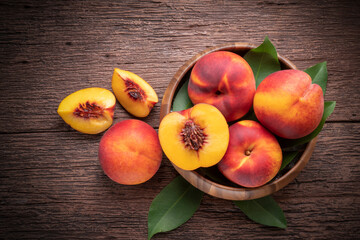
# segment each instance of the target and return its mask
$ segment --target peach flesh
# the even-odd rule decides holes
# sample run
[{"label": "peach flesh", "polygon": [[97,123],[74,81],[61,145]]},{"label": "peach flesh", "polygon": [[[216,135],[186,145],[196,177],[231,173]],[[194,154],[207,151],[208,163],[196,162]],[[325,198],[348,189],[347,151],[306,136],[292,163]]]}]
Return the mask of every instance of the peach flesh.
[{"label": "peach flesh", "polygon": [[120,104],[131,114],[137,117],[147,117],[154,106],[158,101],[158,97],[152,86],[139,76],[133,73],[128,71],[115,68],[112,79],[112,88],[115,95]]},{"label": "peach flesh", "polygon": [[159,138],[163,151],[171,162],[178,167],[185,170],[194,170],[200,167],[209,167],[218,163],[225,154],[229,139],[228,125],[224,117],[216,107],[208,104],[201,103],[195,105],[191,108],[184,110],[167,114],[161,121],[159,128]]},{"label": "peach flesh", "polygon": [[79,90],[69,95],[63,99],[59,105],[57,112],[61,116],[63,120],[73,128],[78,131],[89,134],[96,134],[104,131],[112,125],[116,100],[112,92],[106,89],[93,87]]}]

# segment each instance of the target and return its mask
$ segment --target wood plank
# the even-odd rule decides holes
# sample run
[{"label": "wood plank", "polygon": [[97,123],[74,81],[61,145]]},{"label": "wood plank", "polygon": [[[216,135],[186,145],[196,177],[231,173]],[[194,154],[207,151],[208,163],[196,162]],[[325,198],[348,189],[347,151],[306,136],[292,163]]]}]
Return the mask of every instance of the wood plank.
[{"label": "wood plank", "polygon": [[[165,156],[158,172],[149,182],[136,186],[122,186],[111,181],[103,173],[97,160],[97,149],[102,134],[93,136],[79,133],[67,126],[56,113],[60,101],[70,93],[83,88],[96,86],[111,89],[111,77],[114,67],[120,67],[140,75],[152,85],[161,99],[170,80],[182,64],[198,52],[212,46],[228,42],[250,42],[259,45],[267,34],[280,54],[294,62],[302,70],[319,62],[327,61],[329,74],[327,93],[325,99],[338,101],[336,107],[320,136],[312,158],[296,180],[273,195],[283,209],[288,221],[288,228],[284,230],[264,226],[251,222],[232,202],[205,195],[199,210],[186,224],[171,232],[156,235],[154,239],[263,239],[331,239],[338,236],[345,239],[357,239],[360,233],[360,193],[358,189],[360,178],[360,103],[359,80],[360,48],[358,42],[360,35],[360,2],[351,0],[339,1],[286,0],[226,1],[221,0],[187,1],[132,1],[59,1],[3,0],[0,4],[0,167],[0,239],[145,239],[147,235],[147,212],[152,200],[177,174]],[[160,109],[159,102],[145,121],[157,129]],[[132,117],[117,103],[115,114],[115,122]]]},{"label": "wood plank", "polygon": [[[154,1],[116,3],[109,1],[74,2],[70,4],[63,2],[2,1],[0,21],[2,25],[0,39],[2,57],[0,61],[1,74],[0,91],[0,112],[0,133],[52,131],[70,131],[68,127],[62,123],[56,112],[58,105],[63,98],[74,91],[83,88],[96,86],[111,89],[110,80],[114,66],[132,71],[140,75],[152,85],[161,99],[168,83],[179,67],[189,58],[208,47],[228,42],[243,41],[260,44],[266,35],[270,37],[280,54],[292,60],[301,70],[323,61],[328,61],[329,79],[326,100],[337,100],[337,106],[330,120],[335,121],[359,121],[360,102],[348,99],[359,99],[358,65],[360,61],[359,47],[357,43],[359,36],[359,4],[354,1],[334,1],[321,4],[315,1],[246,1],[238,2],[213,1],[209,0],[200,5],[195,1],[178,2]],[[153,126],[157,126],[160,104],[157,104],[153,112],[146,120]],[[119,105],[116,114],[116,120],[130,117]]]},{"label": "wood plank", "polygon": [[[136,186],[122,186],[111,181],[103,174],[97,159],[97,149],[100,136],[81,135],[71,132],[52,132],[50,133],[15,134],[1,135],[0,154],[0,169],[0,193],[1,197],[0,212],[0,236],[19,238],[87,238],[97,239],[107,237],[121,239],[144,239],[147,233],[147,212],[152,200],[177,174],[165,157],[157,174],[149,182]],[[199,210],[189,222],[172,232],[158,235],[153,239],[184,239],[184,237],[206,239],[234,239],[257,236],[262,239],[271,239],[275,234],[280,238],[329,238],[340,235],[345,238],[352,238],[358,235],[360,193],[357,184],[360,179],[359,159],[360,155],[360,125],[356,123],[328,123],[321,134],[313,155],[308,164],[295,181],[273,195],[284,211],[288,221],[288,228],[284,231],[256,224],[249,220],[229,201],[218,199],[206,195]],[[86,231],[86,236],[81,235]]]}]

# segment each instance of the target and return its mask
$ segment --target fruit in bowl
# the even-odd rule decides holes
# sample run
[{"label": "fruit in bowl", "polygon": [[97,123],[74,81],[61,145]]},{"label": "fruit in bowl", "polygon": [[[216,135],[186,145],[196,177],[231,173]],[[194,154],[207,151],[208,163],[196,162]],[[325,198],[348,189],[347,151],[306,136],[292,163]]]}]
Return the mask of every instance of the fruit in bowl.
[{"label": "fruit in bowl", "polygon": [[[305,166],[309,160],[316,143],[316,136],[304,146],[305,150],[294,159],[292,167],[282,170],[278,173],[279,169],[284,168],[281,164],[281,148],[279,154],[279,148],[273,148],[273,153],[268,156],[268,166],[267,170],[263,169],[259,171],[263,176],[254,176],[246,183],[242,183],[246,187],[228,182],[222,181],[225,177],[218,169],[217,167],[203,168],[196,170],[185,170],[172,163],[176,170],[191,184],[204,192],[216,197],[231,200],[247,200],[259,198],[272,194],[290,183],[299,173]],[[192,90],[195,94],[199,87],[205,87],[204,93],[210,93],[209,98],[214,102],[214,96],[218,95],[216,88],[212,89],[206,81],[201,72],[205,72],[205,70],[197,72],[196,67],[197,63],[207,56],[217,52],[231,52],[245,58],[248,56],[253,57],[262,52],[263,46],[250,54],[247,54],[256,46],[245,43],[235,43],[217,46],[209,48],[190,59],[182,66],[174,76],[165,93],[162,102],[160,114],[160,121],[164,118],[171,112],[172,104],[178,102],[178,95],[185,102],[176,106],[191,107],[190,101],[197,102],[191,98]],[[296,69],[296,66],[288,60],[277,54],[275,49],[275,54],[267,53],[263,55],[266,59],[269,56],[279,59],[277,71],[289,69]],[[243,161],[244,172],[250,173],[250,162]],[[188,82],[188,92],[180,94],[187,82]],[[191,84],[193,72],[196,76],[194,82],[198,84],[195,86]],[[240,166],[242,162],[238,161],[236,168],[236,164],[232,164],[234,171]],[[235,177],[229,175],[231,180],[242,179],[239,176]],[[252,112],[243,117],[246,119],[252,116]],[[242,101],[242,95],[237,95],[237,100]],[[241,155],[234,150],[233,156]],[[254,166],[261,160],[254,161]],[[262,71],[258,76],[265,74]],[[184,97],[188,94],[189,100]],[[270,141],[272,146],[275,141]],[[268,62],[274,63],[272,59]],[[231,85],[227,88],[231,89]],[[265,130],[269,133],[269,129]],[[221,74],[226,76],[226,73]]]},{"label": "fruit in bowl", "polygon": [[317,84],[312,84],[312,78],[306,73],[299,70],[282,70],[271,74],[264,79],[257,88],[254,99],[254,111],[258,120],[269,130],[278,136],[289,139],[295,139],[303,137],[311,133],[319,124],[322,118],[324,110],[324,100],[322,88]]},{"label": "fruit in bowl", "polygon": [[259,123],[251,120],[242,120],[230,126],[229,130],[230,134],[229,145],[223,159],[218,163],[218,167],[221,173],[232,182],[245,187],[258,187],[263,185],[275,177],[279,170],[282,162],[282,150],[276,138]]},{"label": "fruit in bowl", "polygon": [[191,72],[188,88],[188,93],[191,100],[194,104],[201,103],[207,103],[212,105],[219,109],[228,122],[236,120],[245,115],[249,110],[251,108],[255,91],[255,81],[253,71],[247,62],[239,55],[229,51],[217,51],[203,56],[195,65]]},{"label": "fruit in bowl", "polygon": [[173,112],[165,116],[162,120],[159,127],[159,137],[161,146],[164,152],[170,161],[181,169],[188,170],[193,170],[202,167],[209,167],[215,165],[221,160],[225,153],[229,142],[229,131],[227,123],[224,117],[219,110],[211,105],[202,103],[194,106],[194,107],[178,112]]}]

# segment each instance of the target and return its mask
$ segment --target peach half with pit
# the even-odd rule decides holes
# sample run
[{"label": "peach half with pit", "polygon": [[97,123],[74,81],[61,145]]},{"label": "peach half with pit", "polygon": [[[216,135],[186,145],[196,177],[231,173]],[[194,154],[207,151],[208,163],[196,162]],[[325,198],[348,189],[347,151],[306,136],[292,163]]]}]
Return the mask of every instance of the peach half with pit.
[{"label": "peach half with pit", "polygon": [[152,87],[143,79],[139,76],[131,72],[115,68],[112,79],[112,88],[115,95],[120,104],[131,114],[137,117],[147,117],[154,106],[158,101],[158,97],[156,93]]},{"label": "peach half with pit", "polygon": [[112,92],[106,89],[94,87],[80,90],[73,93],[64,98],[59,105],[57,111],[63,120],[74,129],[83,133],[92,134],[96,134],[104,131],[112,125],[116,100]]},{"label": "peach half with pit", "polygon": [[159,128],[159,137],[161,146],[165,154],[172,163],[178,167],[185,170],[194,170],[200,167],[209,167],[218,163],[222,158],[226,151],[229,140],[229,132],[227,123],[224,117],[216,107],[208,104],[201,103],[195,105],[191,108],[184,110],[167,114],[161,121]]},{"label": "peach half with pit", "polygon": [[282,150],[276,138],[259,123],[251,120],[243,120],[234,124],[229,127],[230,137],[228,149],[223,158],[217,165],[220,172],[231,181],[239,185],[250,188],[262,186],[275,177],[281,167],[282,161]]},{"label": "peach half with pit", "polygon": [[217,107],[224,116],[228,122],[236,120],[242,117],[248,112],[252,105],[255,92],[255,80],[253,72],[249,64],[239,55],[235,53],[227,51],[217,51],[208,54],[199,59],[194,66],[191,72],[188,88],[188,93],[189,97],[194,104],[201,103],[207,103]]},{"label": "peach half with pit", "polygon": [[316,129],[322,119],[324,108],[324,100],[322,88],[317,84],[312,84],[312,78],[306,73],[299,70],[282,70],[271,74],[264,79],[259,85],[255,93],[253,106],[257,119],[269,130],[276,135],[288,139],[295,139],[303,137],[309,134]]},{"label": "peach half with pit", "polygon": [[98,156],[102,169],[109,178],[118,183],[126,185],[134,185],[144,183],[153,177],[158,170],[160,166],[162,158],[162,151],[157,133],[153,127],[143,121],[134,119],[128,119],[114,124],[103,136],[100,142]]}]

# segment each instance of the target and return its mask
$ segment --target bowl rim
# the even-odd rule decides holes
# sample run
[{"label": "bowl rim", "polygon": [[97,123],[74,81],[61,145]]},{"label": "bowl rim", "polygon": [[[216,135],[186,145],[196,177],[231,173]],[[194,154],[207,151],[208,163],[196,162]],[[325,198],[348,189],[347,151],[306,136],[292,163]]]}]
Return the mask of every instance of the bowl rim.
[{"label": "bowl rim", "polygon": [[[171,163],[178,173],[189,182],[193,186],[210,195],[216,197],[229,200],[248,200],[255,199],[267,196],[283,188],[295,179],[308,162],[315,147],[318,137],[316,137],[307,144],[305,149],[300,158],[292,168],[282,176],[262,186],[254,188],[236,187],[225,186],[210,180],[195,171],[184,170]],[[257,47],[256,45],[244,42],[236,42],[232,43],[227,43],[208,48],[200,52],[188,60],[180,67],[171,80],[164,94],[162,101],[160,112],[160,122],[165,115],[171,112],[171,108],[174,96],[178,88],[184,77],[199,59],[205,55],[217,51],[248,51]],[[297,69],[297,67],[288,59],[278,54],[279,61],[287,68],[292,69]]]}]

